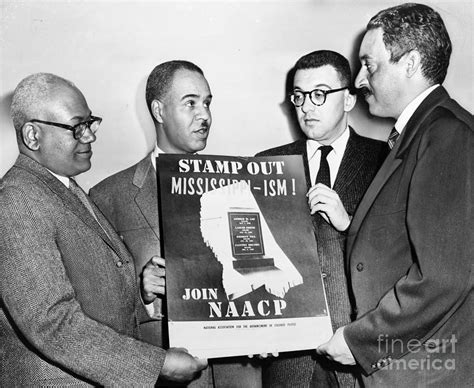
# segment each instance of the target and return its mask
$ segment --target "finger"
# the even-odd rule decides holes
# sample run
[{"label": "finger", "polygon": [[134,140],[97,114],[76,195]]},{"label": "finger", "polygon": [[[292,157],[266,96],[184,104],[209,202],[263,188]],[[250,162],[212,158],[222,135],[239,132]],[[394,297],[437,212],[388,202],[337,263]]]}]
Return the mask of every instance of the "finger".
[{"label": "finger", "polygon": [[161,295],[165,295],[166,289],[164,286],[149,286],[145,292],[147,292],[149,294]]},{"label": "finger", "polygon": [[184,352],[189,354],[189,352],[187,348],[181,347],[173,347],[171,348],[170,349],[170,350],[174,350]]},{"label": "finger", "polygon": [[161,279],[166,276],[166,270],[163,268],[155,267],[153,267],[148,269],[149,275],[156,278]]},{"label": "finger", "polygon": [[279,352],[273,352],[271,353],[273,357],[278,357],[279,356]]},{"label": "finger", "polygon": [[198,369],[201,370],[207,367],[208,365],[208,360],[206,359],[195,357],[194,358],[197,364]]},{"label": "finger", "polygon": [[157,256],[153,256],[150,261],[154,266],[159,267],[165,267],[165,259],[161,257]]}]

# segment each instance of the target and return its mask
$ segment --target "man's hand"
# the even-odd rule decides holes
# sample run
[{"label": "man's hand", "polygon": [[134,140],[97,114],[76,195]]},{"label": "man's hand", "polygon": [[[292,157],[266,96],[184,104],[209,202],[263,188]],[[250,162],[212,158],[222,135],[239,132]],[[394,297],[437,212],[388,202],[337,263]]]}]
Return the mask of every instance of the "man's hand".
[{"label": "man's hand", "polygon": [[343,333],[344,327],[338,328],[329,341],[319,346],[315,351],[319,354],[325,356],[331,360],[338,362],[345,365],[355,365],[356,363],[351,351],[346,342]]},{"label": "man's hand", "polygon": [[309,207],[310,205],[311,215],[317,212],[338,231],[344,231],[349,227],[351,220],[342,203],[337,193],[333,190],[322,183],[318,183],[310,188],[307,194]]},{"label": "man's hand", "polygon": [[153,256],[145,266],[142,273],[141,292],[143,301],[147,304],[151,303],[155,300],[157,296],[165,296],[165,259],[161,257]]},{"label": "man's hand", "polygon": [[186,349],[178,348],[172,348],[167,350],[164,363],[160,373],[160,379],[173,382],[186,383],[194,379],[199,373],[199,372],[207,367],[208,363],[206,359],[201,359],[194,357],[187,352]]}]

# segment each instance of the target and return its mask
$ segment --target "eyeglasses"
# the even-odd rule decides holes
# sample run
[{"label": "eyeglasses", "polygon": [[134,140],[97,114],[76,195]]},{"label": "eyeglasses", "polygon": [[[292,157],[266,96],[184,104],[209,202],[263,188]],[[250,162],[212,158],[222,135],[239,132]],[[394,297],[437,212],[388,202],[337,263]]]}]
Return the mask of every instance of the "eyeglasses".
[{"label": "eyeglasses", "polygon": [[311,101],[314,105],[319,106],[323,105],[325,103],[327,95],[333,93],[348,89],[348,86],[336,89],[328,90],[315,89],[311,91],[304,91],[296,90],[290,95],[290,99],[293,104],[297,107],[301,107],[304,103],[307,95],[309,95]]},{"label": "eyeglasses", "polygon": [[36,119],[28,120],[31,122],[35,122],[54,126],[66,129],[72,131],[75,139],[78,140],[82,138],[87,129],[91,129],[91,132],[95,134],[99,127],[102,121],[102,118],[94,116],[90,116],[90,119],[72,126],[64,124],[46,121]]}]

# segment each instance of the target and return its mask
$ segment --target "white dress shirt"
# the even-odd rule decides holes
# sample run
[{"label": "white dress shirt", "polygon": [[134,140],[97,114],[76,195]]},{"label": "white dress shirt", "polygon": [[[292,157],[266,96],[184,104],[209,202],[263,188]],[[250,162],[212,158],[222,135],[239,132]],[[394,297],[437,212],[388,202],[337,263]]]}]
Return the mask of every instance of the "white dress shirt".
[{"label": "white dress shirt", "polygon": [[[333,187],[349,138],[350,135],[349,126],[344,131],[331,145],[333,148],[327,157],[330,173],[331,187]],[[306,142],[308,162],[311,182],[313,186],[320,167],[321,152],[318,148],[324,145],[315,140],[309,139]]]},{"label": "white dress shirt", "polygon": [[439,84],[436,84],[427,89],[420,94],[412,101],[406,106],[397,120],[394,126],[398,133],[401,134],[404,128],[411,117],[415,111],[423,101],[433,90],[439,86]]}]

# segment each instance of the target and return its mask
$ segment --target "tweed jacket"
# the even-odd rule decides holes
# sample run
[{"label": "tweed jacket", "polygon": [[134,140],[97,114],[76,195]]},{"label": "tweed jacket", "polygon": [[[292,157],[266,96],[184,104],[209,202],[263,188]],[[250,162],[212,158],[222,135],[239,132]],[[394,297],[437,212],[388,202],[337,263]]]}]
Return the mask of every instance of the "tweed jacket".
[{"label": "tweed jacket", "polygon": [[[337,231],[318,214],[314,214],[312,218],[317,243],[320,266],[333,328],[334,330],[350,322],[351,307],[349,301],[347,282],[344,267],[345,234]],[[352,215],[362,197],[388,152],[387,143],[359,136],[351,127],[350,136],[332,189],[337,192],[347,212]],[[268,150],[257,154],[257,156],[282,155],[303,154],[304,166],[308,189],[312,186],[310,178],[306,146],[306,140],[299,140],[293,143]],[[328,363],[327,367],[337,370],[346,371],[348,368],[340,367],[334,363]],[[313,366],[309,367],[306,379],[310,378],[312,368],[317,367],[308,359]],[[288,378],[288,371],[279,373],[284,378]],[[304,372],[296,368],[297,373],[301,375]],[[330,383],[322,381],[321,385]]]},{"label": "tweed jacket", "polygon": [[94,209],[100,225],[76,196],[45,168],[27,156],[20,155],[15,164],[6,174],[0,185],[0,289],[1,300],[0,321],[0,386],[63,386],[68,385],[139,386],[153,386],[158,378],[165,356],[164,350],[138,340],[137,311],[140,307],[135,274],[131,256],[114,230],[96,207]]},{"label": "tweed jacket", "polygon": [[471,386],[474,377],[473,367],[474,332],[472,328],[474,305],[473,301],[474,227],[472,210],[474,186],[474,123],[472,115],[451,99],[443,87],[438,87],[428,95],[411,117],[397,142],[368,189],[355,214],[348,233],[347,254],[357,320],[347,326],[344,331],[345,338],[353,354],[368,376],[365,382],[367,386]]}]

